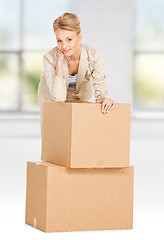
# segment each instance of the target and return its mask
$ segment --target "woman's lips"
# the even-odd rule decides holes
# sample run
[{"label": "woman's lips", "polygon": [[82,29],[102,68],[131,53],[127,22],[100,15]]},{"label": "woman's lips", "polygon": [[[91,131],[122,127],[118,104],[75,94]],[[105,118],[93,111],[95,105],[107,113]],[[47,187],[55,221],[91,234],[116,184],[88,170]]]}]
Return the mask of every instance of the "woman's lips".
[{"label": "woman's lips", "polygon": [[63,50],[63,52],[68,52],[70,49],[66,50]]}]

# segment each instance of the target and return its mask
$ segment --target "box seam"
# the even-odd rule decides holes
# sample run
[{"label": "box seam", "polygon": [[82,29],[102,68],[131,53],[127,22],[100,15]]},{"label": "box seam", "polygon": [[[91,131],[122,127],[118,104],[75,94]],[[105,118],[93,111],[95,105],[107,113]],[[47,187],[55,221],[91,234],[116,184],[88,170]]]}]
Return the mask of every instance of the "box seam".
[{"label": "box seam", "polygon": [[45,223],[45,230],[47,233],[47,221],[48,217],[47,219],[48,211],[48,193],[49,195],[48,190],[48,172],[49,168],[50,167],[46,166],[46,193],[47,191],[46,197],[46,201],[45,206],[46,204],[45,208],[46,210]]},{"label": "box seam", "polygon": [[44,121],[43,114],[45,107],[45,103],[43,100],[42,105],[41,120],[41,160],[45,161],[44,156],[45,152],[44,154],[42,153],[46,151],[43,151],[43,145],[44,147],[43,141],[44,137],[43,136],[43,131],[44,133],[43,129],[44,123],[43,125]]},{"label": "box seam", "polygon": [[68,166],[69,164],[69,167],[71,167],[72,161],[72,124],[73,118],[72,114],[73,110],[72,111],[73,107],[73,104],[71,104],[71,121],[70,126],[71,124],[70,129],[70,151],[69,162]]}]

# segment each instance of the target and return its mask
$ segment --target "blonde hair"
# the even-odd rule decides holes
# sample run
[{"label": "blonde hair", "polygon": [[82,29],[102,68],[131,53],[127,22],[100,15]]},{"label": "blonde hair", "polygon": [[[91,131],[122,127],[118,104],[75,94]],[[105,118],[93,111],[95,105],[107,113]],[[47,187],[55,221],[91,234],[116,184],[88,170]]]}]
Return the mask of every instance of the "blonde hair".
[{"label": "blonde hair", "polygon": [[67,30],[74,31],[78,34],[82,32],[81,31],[80,23],[79,19],[77,15],[73,13],[65,12],[67,13],[64,13],[60,16],[54,20],[53,24],[53,28],[54,34],[55,32],[58,28],[65,29]]}]

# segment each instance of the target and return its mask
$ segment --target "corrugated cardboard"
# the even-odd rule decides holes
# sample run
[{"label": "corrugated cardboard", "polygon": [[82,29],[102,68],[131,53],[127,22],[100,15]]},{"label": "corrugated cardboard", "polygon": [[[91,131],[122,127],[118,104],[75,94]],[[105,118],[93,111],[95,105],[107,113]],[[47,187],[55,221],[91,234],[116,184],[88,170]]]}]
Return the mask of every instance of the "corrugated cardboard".
[{"label": "corrugated cardboard", "polygon": [[25,222],[28,224],[45,232],[57,232],[78,231],[99,230],[122,229],[133,229],[133,194],[134,168],[133,166],[122,168],[101,169],[97,168],[91,169],[72,169],[41,161],[42,162],[27,162],[27,177],[26,200],[26,213]]},{"label": "corrugated cardboard", "polygon": [[101,103],[85,102],[86,103],[66,102],[44,101],[43,104],[42,129],[41,160],[56,164],[70,168],[94,168],[127,167],[130,163],[130,104],[116,104],[116,106],[106,114],[101,113]]}]

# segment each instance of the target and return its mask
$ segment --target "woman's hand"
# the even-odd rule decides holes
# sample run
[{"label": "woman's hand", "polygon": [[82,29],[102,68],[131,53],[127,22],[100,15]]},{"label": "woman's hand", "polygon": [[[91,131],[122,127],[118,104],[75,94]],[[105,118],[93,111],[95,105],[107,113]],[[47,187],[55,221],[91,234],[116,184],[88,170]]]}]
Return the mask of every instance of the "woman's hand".
[{"label": "woman's hand", "polygon": [[96,103],[102,103],[102,109],[101,107],[102,113],[107,113],[108,111],[109,110],[114,108],[115,104],[115,102],[114,101],[110,99],[105,98],[99,101],[96,101]]},{"label": "woman's hand", "polygon": [[57,63],[61,65],[63,64],[64,58],[64,56],[67,60],[67,62],[70,58],[70,56],[67,56],[67,58],[61,50],[59,50],[57,54]]},{"label": "woman's hand", "polygon": [[55,75],[56,75],[62,78],[64,77],[63,74],[63,68],[62,67],[64,59],[65,56],[63,52],[58,49],[57,58],[55,69]]},{"label": "woman's hand", "polygon": [[64,60],[64,56],[63,51],[62,53],[59,49],[58,51],[57,56],[57,64],[58,64],[62,65]]}]

